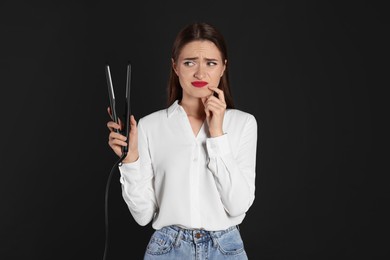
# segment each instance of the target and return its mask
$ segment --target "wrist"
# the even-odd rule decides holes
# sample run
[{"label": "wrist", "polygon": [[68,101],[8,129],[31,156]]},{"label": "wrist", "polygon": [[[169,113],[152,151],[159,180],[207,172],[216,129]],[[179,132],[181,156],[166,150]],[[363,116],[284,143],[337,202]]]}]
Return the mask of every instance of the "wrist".
[{"label": "wrist", "polygon": [[223,131],[219,130],[220,131],[210,131],[210,136],[213,137],[218,137],[223,135],[224,134]]},{"label": "wrist", "polygon": [[131,152],[133,153],[128,153],[124,160],[123,159],[122,163],[132,163],[138,160],[139,156],[138,152]]}]

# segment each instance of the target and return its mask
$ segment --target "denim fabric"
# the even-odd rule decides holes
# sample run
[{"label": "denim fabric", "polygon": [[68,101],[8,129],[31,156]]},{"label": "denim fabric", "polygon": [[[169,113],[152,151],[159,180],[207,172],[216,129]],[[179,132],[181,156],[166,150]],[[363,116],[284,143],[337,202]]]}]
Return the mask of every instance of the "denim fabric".
[{"label": "denim fabric", "polygon": [[152,260],[156,259],[161,260],[215,260],[224,259],[247,260],[248,258],[245,251],[244,246],[239,230],[236,225],[225,230],[217,231],[208,231],[201,229],[184,229],[175,225],[171,225],[155,231],[152,236],[147,246],[146,251],[144,256],[144,260]]}]

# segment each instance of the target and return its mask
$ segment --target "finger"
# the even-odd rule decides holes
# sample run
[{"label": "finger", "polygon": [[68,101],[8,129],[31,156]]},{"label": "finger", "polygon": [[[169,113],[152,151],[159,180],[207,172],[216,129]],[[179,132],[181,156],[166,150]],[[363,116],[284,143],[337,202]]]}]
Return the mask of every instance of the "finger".
[{"label": "finger", "polygon": [[203,104],[205,109],[206,117],[209,117],[210,115],[210,113],[207,107],[207,103],[208,97],[202,97],[201,100]]},{"label": "finger", "polygon": [[225,103],[225,101],[224,92],[220,89],[216,87],[213,87],[209,86],[209,90],[210,89],[214,91],[218,94],[218,99],[224,103]]},{"label": "finger", "polygon": [[126,146],[128,145],[128,143],[120,140],[118,139],[114,139],[110,141],[109,144],[113,145]]},{"label": "finger", "polygon": [[134,116],[132,114],[130,117],[130,124],[136,126],[137,124],[137,123]]},{"label": "finger", "polygon": [[214,97],[212,93],[211,95],[210,95],[206,97],[201,98],[203,105],[206,107],[208,103],[211,98],[216,98],[214,99],[218,100],[218,98]]},{"label": "finger", "polygon": [[212,103],[210,102],[223,106],[226,104],[218,98],[214,96],[212,96],[205,102],[208,103]]},{"label": "finger", "polygon": [[109,135],[109,139],[118,139],[122,141],[126,141],[127,140],[126,136],[124,136],[120,134],[115,132],[111,132]]},{"label": "finger", "polygon": [[202,97],[201,100],[203,104],[204,106],[206,101],[207,101],[207,97]]},{"label": "finger", "polygon": [[[109,107],[107,107],[107,111],[111,119],[114,120],[114,119],[111,112],[111,108]],[[120,119],[118,116],[118,122],[120,126],[119,130],[121,130],[123,128],[123,124],[122,124]]]},{"label": "finger", "polygon": [[219,113],[223,111],[223,108],[219,105],[213,103],[209,103],[208,106],[208,110],[212,112],[213,114],[215,113]]},{"label": "finger", "polygon": [[212,97],[211,96],[207,102],[206,101],[206,106],[209,107],[211,106],[209,105],[212,105],[217,108],[217,109],[222,111],[226,109],[226,104],[225,104],[217,98],[213,96]]},{"label": "finger", "polygon": [[210,110],[206,109],[208,110],[205,110],[206,116],[208,118],[209,118],[211,114]]},{"label": "finger", "polygon": [[115,120],[112,118],[111,108],[109,107],[107,107],[107,112],[111,119],[111,120]]},{"label": "finger", "polygon": [[130,134],[129,132],[130,136],[131,136],[136,138],[137,134],[137,123],[133,115],[131,115],[130,118]]},{"label": "finger", "polygon": [[120,129],[121,131],[124,127],[124,125],[120,118],[118,116],[118,123],[120,127]]},{"label": "finger", "polygon": [[118,129],[119,131],[120,127],[119,124],[118,124],[113,121],[109,121],[107,124],[107,128],[108,127],[110,131],[114,131],[114,129]]},{"label": "finger", "polygon": [[210,111],[209,107],[206,105],[205,108],[206,117],[210,117],[211,114]]}]

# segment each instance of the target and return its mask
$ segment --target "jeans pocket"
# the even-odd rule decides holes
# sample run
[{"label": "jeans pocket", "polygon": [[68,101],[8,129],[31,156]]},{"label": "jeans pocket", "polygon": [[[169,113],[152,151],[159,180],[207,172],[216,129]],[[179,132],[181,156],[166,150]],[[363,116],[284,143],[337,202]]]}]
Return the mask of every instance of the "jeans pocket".
[{"label": "jeans pocket", "polygon": [[225,255],[234,255],[242,253],[244,250],[244,245],[242,239],[238,230],[236,229],[235,229],[231,231],[224,234],[218,238],[216,239],[218,244],[218,248],[221,253]]},{"label": "jeans pocket", "polygon": [[147,246],[146,252],[149,254],[156,255],[160,255],[168,253],[172,248],[174,243],[174,239],[170,236],[169,235],[159,231],[160,230],[156,230],[153,234]]}]

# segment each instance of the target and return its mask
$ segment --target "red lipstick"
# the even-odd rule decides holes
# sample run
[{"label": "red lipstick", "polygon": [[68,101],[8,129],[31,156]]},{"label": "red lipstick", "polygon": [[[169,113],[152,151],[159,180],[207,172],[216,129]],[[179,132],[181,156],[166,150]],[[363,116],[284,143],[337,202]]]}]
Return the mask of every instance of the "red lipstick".
[{"label": "red lipstick", "polygon": [[191,83],[194,87],[201,88],[208,84],[208,82],[202,81],[193,81],[195,82],[191,82]]}]

